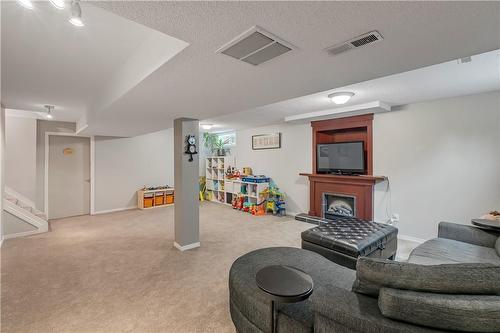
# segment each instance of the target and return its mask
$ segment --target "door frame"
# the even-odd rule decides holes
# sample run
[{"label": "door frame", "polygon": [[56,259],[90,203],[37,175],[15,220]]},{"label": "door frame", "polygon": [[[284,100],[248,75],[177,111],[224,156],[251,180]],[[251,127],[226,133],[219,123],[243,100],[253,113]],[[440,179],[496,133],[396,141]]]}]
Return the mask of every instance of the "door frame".
[{"label": "door frame", "polygon": [[69,132],[45,132],[45,147],[44,170],[44,212],[49,220],[49,148],[49,140],[50,136],[61,136],[76,137],[89,138],[90,144],[90,208],[90,215],[94,215],[94,190],[95,186],[94,181],[94,175],[95,167],[94,162],[95,140],[94,136],[77,135],[77,133]]}]

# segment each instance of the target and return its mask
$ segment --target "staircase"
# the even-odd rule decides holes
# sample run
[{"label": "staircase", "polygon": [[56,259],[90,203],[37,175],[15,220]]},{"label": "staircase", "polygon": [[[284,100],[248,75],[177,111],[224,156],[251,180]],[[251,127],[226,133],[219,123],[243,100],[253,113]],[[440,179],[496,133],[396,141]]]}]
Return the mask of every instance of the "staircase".
[{"label": "staircase", "polygon": [[12,238],[46,232],[48,231],[48,219],[44,212],[37,210],[34,203],[20,194],[8,187],[5,187],[4,204],[4,210],[21,220],[33,226],[35,229],[31,231],[8,235],[4,235],[4,238]]}]

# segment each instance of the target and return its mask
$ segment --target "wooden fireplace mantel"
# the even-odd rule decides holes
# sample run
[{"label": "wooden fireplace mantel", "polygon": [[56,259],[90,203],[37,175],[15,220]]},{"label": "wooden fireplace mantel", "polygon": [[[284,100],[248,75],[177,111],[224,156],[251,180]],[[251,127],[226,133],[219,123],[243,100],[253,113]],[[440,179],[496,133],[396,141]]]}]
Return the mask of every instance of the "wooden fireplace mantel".
[{"label": "wooden fireplace mantel", "polygon": [[301,176],[308,176],[310,184],[310,206],[309,215],[323,217],[323,194],[338,194],[356,197],[356,217],[365,220],[373,220],[373,188],[376,183],[386,180],[384,176],[361,175],[357,176],[339,175],[300,173]]},{"label": "wooden fireplace mantel", "polygon": [[315,179],[320,180],[324,182],[339,182],[351,184],[366,184],[373,185],[379,182],[385,181],[387,177],[383,176],[361,175],[352,176],[350,175],[339,175],[325,174],[303,173],[298,174],[304,176]]},{"label": "wooden fireplace mantel", "polygon": [[[309,215],[323,217],[324,209],[324,203],[323,199],[325,194],[336,194],[355,197],[355,216],[361,219],[368,220],[373,220],[373,205],[374,185],[387,179],[386,177],[373,175],[373,141],[372,137],[373,133],[372,127],[373,119],[373,114],[364,115],[333,119],[311,122],[312,132],[312,167],[313,173],[300,173],[301,176],[308,176],[310,184],[310,206]],[[364,143],[365,164],[365,174],[356,176],[343,175],[321,174],[314,173],[317,169],[316,156],[317,144],[348,142],[361,141]]]}]

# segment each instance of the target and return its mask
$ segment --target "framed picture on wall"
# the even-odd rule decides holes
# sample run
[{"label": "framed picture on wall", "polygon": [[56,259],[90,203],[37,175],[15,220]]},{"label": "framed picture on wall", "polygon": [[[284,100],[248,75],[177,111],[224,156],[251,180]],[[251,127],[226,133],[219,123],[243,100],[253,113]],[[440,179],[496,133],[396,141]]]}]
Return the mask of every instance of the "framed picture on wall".
[{"label": "framed picture on wall", "polygon": [[257,135],[252,136],[252,149],[254,150],[273,149],[277,149],[281,148],[281,133],[275,133],[271,134],[267,134]]}]

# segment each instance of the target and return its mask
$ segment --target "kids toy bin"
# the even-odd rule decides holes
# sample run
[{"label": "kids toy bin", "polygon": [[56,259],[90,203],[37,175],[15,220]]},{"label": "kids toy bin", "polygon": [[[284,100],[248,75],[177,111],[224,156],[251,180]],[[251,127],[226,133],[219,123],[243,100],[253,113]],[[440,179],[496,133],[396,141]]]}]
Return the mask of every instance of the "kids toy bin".
[{"label": "kids toy bin", "polygon": [[146,208],[153,207],[154,205],[154,195],[150,194],[145,194],[144,197],[143,201],[144,201],[143,205],[145,209]]},{"label": "kids toy bin", "polygon": [[243,177],[242,180],[243,182],[258,183],[265,183],[270,181],[270,179],[269,177],[257,176],[252,176],[248,177]]},{"label": "kids toy bin", "polygon": [[171,194],[168,194],[165,196],[166,202],[164,203],[169,204],[175,203],[174,202],[174,195],[172,192]]},{"label": "kids toy bin", "polygon": [[155,195],[155,206],[162,205],[163,205],[165,200],[164,196],[164,192],[157,192]]}]

